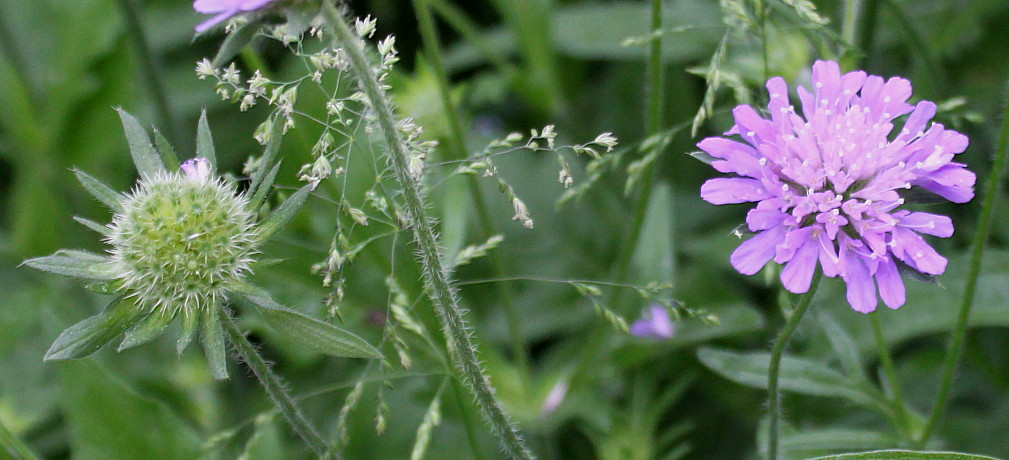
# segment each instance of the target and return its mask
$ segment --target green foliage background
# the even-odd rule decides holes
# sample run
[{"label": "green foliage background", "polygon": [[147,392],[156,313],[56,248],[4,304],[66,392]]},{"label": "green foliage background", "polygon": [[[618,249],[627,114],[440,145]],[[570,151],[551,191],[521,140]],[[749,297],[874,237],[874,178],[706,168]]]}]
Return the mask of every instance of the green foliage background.
[{"label": "green foliage background", "polygon": [[[143,0],[143,29],[158,60],[175,124],[159,120],[134,41],[125,28],[118,0],[0,0],[0,332],[0,423],[44,459],[307,458],[310,454],[275,413],[250,373],[235,364],[229,381],[214,382],[201,354],[192,348],[177,359],[171,338],[119,353],[109,349],[77,362],[42,363],[42,355],[61,330],[101,309],[104,300],[65,280],[17,267],[20,261],[65,247],[102,251],[100,240],[70,219],[74,214],[105,223],[110,216],[74,182],[72,168],[79,168],[124,191],[136,178],[114,107],[121,106],[167,135],[184,158],[193,151],[197,116],[207,107],[222,170],[239,174],[246,156],[262,153],[251,134],[268,113],[262,107],[243,112],[216,97],[212,84],[195,78],[194,63],[217,52],[219,37],[191,38],[199,17],[184,0]],[[781,324],[780,306],[788,303],[771,276],[742,277],[728,265],[728,255],[739,241],[729,233],[744,218],[744,207],[706,205],[697,190],[715,171],[687,156],[696,141],[730,126],[724,110],[735,103],[732,91],[721,92],[714,116],[695,138],[680,130],[658,156],[653,194],[629,282],[643,285],[655,280],[675,283],[675,299],[720,316],[718,327],[685,319],[671,340],[653,343],[610,330],[603,335],[605,354],[584,372],[573,373],[589,331],[603,323],[590,302],[565,283],[511,281],[533,370],[526,374],[509,359],[507,323],[493,284],[464,285],[461,292],[498,395],[543,459],[758,458],[758,427],[766,413],[760,357]],[[563,143],[583,142],[611,130],[635,160],[645,133],[645,47],[620,44],[648,33],[648,2],[497,0],[456,4],[478,27],[481,43],[443,26],[444,57],[472,147],[510,132],[556,124]],[[958,158],[985,180],[990,169],[1009,64],[1009,4],[1001,0],[878,0],[876,36],[862,68],[877,75],[901,75],[914,82],[915,98],[947,103],[937,120],[971,136],[971,148]],[[803,323],[784,373],[787,457],[800,458],[857,450],[908,447],[887,420],[876,350],[867,318],[847,308],[840,280],[826,280],[814,302],[814,314]],[[607,175],[583,199],[558,208],[557,163],[547,154],[517,152],[502,157],[497,166],[536,219],[535,231],[511,221],[511,206],[490,181],[483,183],[506,256],[508,277],[609,281],[634,210],[622,171]],[[1000,195],[966,347],[950,404],[930,447],[1009,458],[1009,254],[1009,200]],[[417,341],[409,371],[395,365],[387,372],[392,388],[369,383],[349,415],[347,459],[407,459],[432,398],[441,393],[442,423],[434,428],[426,458],[497,459],[497,448],[467,396],[455,384],[442,388],[445,368]],[[910,282],[907,306],[880,313],[906,398],[917,415],[928,414],[961,294],[980,199],[965,206],[939,206],[958,227],[953,239],[933,242],[951,261],[940,287]],[[687,70],[705,70],[725,29],[718,3],[710,0],[665,1],[665,127],[689,123],[705,96],[705,81]],[[327,436],[334,437],[340,410],[367,363],[324,357],[274,334],[252,313],[239,318]],[[315,198],[264,254],[285,260],[257,273],[257,281],[287,305],[326,318],[321,302],[327,291],[309,267],[323,259],[337,218],[331,202]],[[377,37],[395,33],[402,58],[391,82],[401,116],[414,116],[429,138],[445,141],[449,134],[408,1],[352,1],[351,10],[379,18]],[[392,271],[412,301],[422,298],[422,286],[405,237],[371,244],[351,265],[341,309],[345,327],[378,344],[389,294],[383,279]],[[448,251],[483,241],[462,179],[450,178],[431,190]],[[809,45],[802,28],[782,25],[772,39],[771,72],[801,82],[813,58],[828,58]],[[762,80],[756,37],[735,37],[727,64],[760,101]],[[315,133],[308,124],[289,135],[279,185],[289,193]],[[277,75],[298,75],[300,64],[273,42],[258,42],[255,51]],[[456,277],[463,282],[496,277],[488,258],[461,267]],[[555,413],[541,413],[544,398],[560,379],[571,379],[567,397]],[[631,292],[611,308],[631,322],[647,304]],[[375,177],[350,171],[347,193],[360,199]],[[817,8],[838,30],[844,2],[816,1]],[[380,390],[389,410],[386,432],[375,434],[376,399]],[[419,299],[415,312],[429,329],[438,330],[432,311]],[[583,159],[576,159],[576,186],[585,176]],[[359,138],[365,158],[380,149]],[[365,228],[360,240],[380,230]]]}]

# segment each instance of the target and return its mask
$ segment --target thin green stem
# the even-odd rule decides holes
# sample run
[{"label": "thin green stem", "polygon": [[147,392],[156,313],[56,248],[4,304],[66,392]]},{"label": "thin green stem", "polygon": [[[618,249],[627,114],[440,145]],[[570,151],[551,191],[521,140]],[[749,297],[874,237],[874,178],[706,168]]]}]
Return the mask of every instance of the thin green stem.
[{"label": "thin green stem", "polygon": [[855,41],[857,31],[858,19],[861,13],[863,0],[844,0],[843,18],[841,36],[844,41],[852,45],[856,45]]},{"label": "thin green stem", "polygon": [[7,454],[13,460],[37,460],[38,458],[30,449],[27,445],[26,445],[12,433],[0,422],[0,452]]},{"label": "thin green stem", "polygon": [[463,380],[474,396],[477,405],[488,420],[505,453],[512,459],[533,459],[532,455],[518,431],[501,408],[494,395],[494,390],[482,368],[471,338],[472,332],[465,320],[447,271],[442,261],[440,244],[426,210],[426,200],[419,182],[411,176],[409,168],[410,154],[399,129],[387,96],[381,88],[374,71],[366,56],[363,43],[352,31],[342,15],[331,2],[325,1],[321,10],[337,45],[343,48],[351,64],[351,70],[375,115],[379,127],[386,141],[388,161],[402,190],[402,197],[406,219],[414,234],[414,242],[417,248],[416,255],[423,269],[428,296],[445,331],[452,357]]},{"label": "thin green stem", "polygon": [[765,82],[770,78],[769,61],[769,49],[767,37],[767,0],[759,0],[757,5],[761,45],[761,52],[763,67],[763,74]]},{"label": "thin green stem", "polygon": [[135,0],[120,0],[119,2],[127,28],[140,58],[140,62],[146,84],[151,93],[157,114],[171,144],[178,145],[179,139],[176,122],[171,110],[163,81],[164,73],[161,69],[158,60],[154,55],[144,31],[140,18],[140,13]]},{"label": "thin green stem", "polygon": [[950,340],[949,351],[946,355],[940,388],[938,392],[929,417],[918,441],[918,445],[923,445],[929,440],[945,406],[951,387],[954,374],[961,356],[971,309],[974,300],[977,282],[980,275],[983,252],[991,227],[994,204],[1000,192],[1000,186],[1004,176],[1007,151],[1009,147],[1009,81],[1007,81],[1005,106],[995,158],[986,184],[984,198],[976,232],[972,244],[972,253],[963,296],[956,324]]},{"label": "thin green stem", "polygon": [[518,72],[516,66],[512,63],[500,52],[490,44],[480,31],[479,26],[472,21],[466,14],[453,4],[445,0],[428,0],[429,4],[436,13],[463,38],[466,43],[471,44],[483,54],[488,60],[493,65],[504,75],[510,76]]},{"label": "thin green stem", "polygon": [[219,317],[225,332],[237,352],[259,380],[277,408],[282,413],[294,430],[319,457],[339,458],[338,454],[328,452],[330,447],[327,442],[301,412],[295,401],[288,393],[280,377],[274,373],[256,349],[247,339],[226,309],[223,309]]},{"label": "thin green stem", "polygon": [[861,17],[855,31],[854,39],[858,41],[852,43],[861,53],[863,57],[859,61],[865,61],[865,58],[872,56],[874,42],[878,20],[879,4],[879,0],[865,0],[862,9]]},{"label": "thin green stem", "polygon": [[[429,2],[425,0],[414,0],[413,4],[418,21],[424,48],[434,74],[443,111],[449,127],[451,160],[461,160],[468,157],[464,131],[460,122],[458,113],[452,102],[445,70],[440,51],[440,42]],[[511,285],[507,283],[496,284],[497,293],[504,311],[513,355],[521,371],[526,374],[529,369],[528,361],[519,314],[515,307]],[[476,176],[468,174],[467,181],[485,240],[497,233]],[[506,271],[506,262],[502,251],[495,251],[491,256],[495,276],[504,278]]]},{"label": "thin green stem", "polygon": [[780,365],[784,352],[792,335],[806,313],[822,277],[821,271],[817,268],[808,291],[800,296],[795,307],[775,341],[771,351],[768,374],[768,387],[770,411],[768,442],[768,460],[774,460],[778,458],[780,407],[779,381]]},{"label": "thin green stem", "polygon": [[874,336],[880,357],[880,360],[886,380],[892,396],[891,402],[894,407],[894,412],[900,425],[898,428],[905,434],[909,426],[909,419],[907,410],[904,404],[902,393],[897,376],[895,365],[886,342],[878,316],[878,313],[871,313],[869,317]]},{"label": "thin green stem", "polygon": [[463,398],[463,390],[457,381],[453,380],[453,390],[454,398],[459,409],[463,424],[472,454],[473,460],[484,460],[480,450],[480,445],[476,437],[470,415],[469,411]]}]

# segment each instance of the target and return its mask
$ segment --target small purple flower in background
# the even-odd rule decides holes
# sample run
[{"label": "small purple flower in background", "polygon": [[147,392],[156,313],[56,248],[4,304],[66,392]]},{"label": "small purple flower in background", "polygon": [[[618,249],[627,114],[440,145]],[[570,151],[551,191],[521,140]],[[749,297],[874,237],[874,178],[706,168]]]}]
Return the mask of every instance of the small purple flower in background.
[{"label": "small purple flower in background", "polygon": [[671,338],[675,332],[675,326],[671,321],[668,312],[664,306],[655,304],[651,306],[643,312],[642,317],[633,323],[629,330],[631,334],[639,337],[660,340]]},{"label": "small purple flower in background", "polygon": [[555,411],[565,399],[569,386],[569,382],[567,378],[562,378],[556,382],[542,403],[540,414],[543,415],[547,415]]},{"label": "small purple flower in background", "polygon": [[184,161],[180,166],[180,168],[188,179],[198,182],[206,182],[211,176],[211,166],[209,160],[201,157],[202,158],[194,158]]},{"label": "small purple flower in background", "polygon": [[[949,217],[897,209],[905,203],[899,192],[917,187],[959,204],[972,200],[975,175],[952,159],[968,147],[967,137],[936,122],[925,128],[936,112],[935,104],[923,100],[913,107],[905,102],[911,94],[911,83],[896,76],[888,80],[860,71],[841,75],[836,62],[818,61],[813,65],[813,94],[801,87],[796,89],[803,109],[800,117],[789,102],[787,85],[780,76],[768,80],[770,121],[746,104],[734,108],[735,125],[725,135],[738,135],[745,143],[717,136],[704,139],[697,146],[716,159],[711,165],[720,172],[734,174],[738,177],[709,179],[701,188],[701,198],[715,205],[758,202],[745,218],[749,228],[758,234],[740,245],[731,256],[731,264],[742,274],[753,275],[771,260],[784,265],[780,277],[786,289],[794,293],[808,292],[818,262],[827,277],[841,276],[847,286],[847,299],[854,310],[865,313],[876,310],[876,287],[886,306],[896,309],[905,303],[905,289],[898,272],[898,261],[919,272],[931,275],[943,274],[947,263],[919,234],[948,237],[954,233]],[[908,114],[900,130],[892,136],[894,118]]]},{"label": "small purple flower in background", "polygon": [[222,22],[242,12],[254,11],[274,1],[275,0],[195,0],[193,6],[197,12],[205,14],[216,14],[213,17],[197,25],[195,31],[201,33]]}]

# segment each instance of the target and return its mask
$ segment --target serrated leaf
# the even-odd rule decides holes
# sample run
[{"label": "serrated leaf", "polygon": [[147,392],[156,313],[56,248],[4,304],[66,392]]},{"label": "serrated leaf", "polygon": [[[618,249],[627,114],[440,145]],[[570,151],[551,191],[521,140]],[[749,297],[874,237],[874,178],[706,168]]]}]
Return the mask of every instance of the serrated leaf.
[{"label": "serrated leaf", "polygon": [[198,123],[196,146],[196,157],[206,158],[210,163],[212,172],[217,170],[217,160],[212,136],[207,119],[206,109],[203,109]]},{"label": "serrated leaf", "polygon": [[22,264],[38,270],[66,276],[83,279],[105,281],[116,279],[117,272],[112,265],[110,258],[82,251],[70,250],[60,250],[52,255],[25,260]]},{"label": "serrated leaf", "polygon": [[94,231],[102,235],[103,236],[107,236],[111,235],[111,229],[108,227],[100,224],[91,220],[85,218],[74,216],[73,219],[77,222]]},{"label": "serrated leaf", "polygon": [[216,380],[223,380],[228,378],[225,340],[222,326],[219,318],[221,305],[214,305],[210,310],[199,315],[201,320],[200,334],[207,360],[213,376]]},{"label": "serrated leaf", "polygon": [[155,147],[163,163],[168,170],[172,171],[179,170],[180,164],[175,150],[164,136],[156,129],[153,131],[155,140]]},{"label": "serrated leaf", "polygon": [[165,166],[158,154],[155,150],[146,131],[136,118],[120,108],[117,108],[125,133],[133,161],[141,177],[152,177],[166,172]]},{"label": "serrated leaf", "polygon": [[221,45],[212,62],[213,68],[220,68],[241,52],[243,48],[251,42],[263,27],[261,23],[247,23],[240,26],[228,35]]},{"label": "serrated leaf", "polygon": [[264,242],[268,240],[277,234],[281,228],[289,222],[305,202],[312,189],[311,185],[305,185],[293,194],[272,212],[260,225],[260,239]]},{"label": "serrated leaf", "polygon": [[338,357],[378,359],[383,355],[370,344],[356,335],[332,324],[324,322],[288,308],[271,299],[266,292],[250,286],[245,286],[236,291],[250,302],[260,307],[259,311],[266,320],[267,325],[289,340],[324,354]]},{"label": "serrated leaf", "polygon": [[123,340],[116,351],[120,351],[144,344],[160,336],[169,325],[174,318],[173,314],[166,314],[159,310],[150,313],[144,318],[138,321],[127,331]]},{"label": "serrated leaf", "polygon": [[[875,409],[885,414],[892,414],[892,409],[879,392],[867,384],[851,381],[835,370],[818,362],[787,356],[781,360],[780,375],[780,389],[806,395],[840,397],[845,398],[863,406]],[[765,352],[742,353],[712,348],[702,348],[697,351],[698,360],[708,368],[734,382],[755,388],[766,389],[770,354]]]},{"label": "serrated leaf", "polygon": [[98,180],[80,170],[74,170],[75,175],[86,191],[115,212],[120,213],[123,211],[121,202],[125,197],[121,194],[115,191]]},{"label": "serrated leaf", "polygon": [[260,166],[257,171],[253,173],[251,183],[247,194],[257,195],[260,187],[267,188],[272,187],[274,179],[276,175],[276,169],[279,168],[279,163],[275,166],[271,168],[270,166],[279,150],[282,142],[284,131],[284,123],[278,122],[274,122],[272,131],[263,154],[260,160]]},{"label": "serrated leaf", "polygon": [[198,330],[200,314],[194,312],[183,312],[180,316],[182,317],[181,321],[182,325],[176,345],[177,351],[180,356],[190,343]]},{"label": "serrated leaf", "polygon": [[883,450],[867,452],[855,453],[818,457],[809,460],[999,460],[993,457],[978,455],[953,452],[924,452],[901,450]]},{"label": "serrated leaf", "polygon": [[86,319],[63,331],[51,346],[44,357],[45,361],[73,359],[85,357],[94,353],[123,333],[139,313],[133,303],[120,297],[112,301],[106,309],[101,313]]},{"label": "serrated leaf", "polygon": [[258,210],[266,199],[278,173],[282,162],[278,161],[268,172],[260,185],[256,189],[249,203],[249,209]]}]

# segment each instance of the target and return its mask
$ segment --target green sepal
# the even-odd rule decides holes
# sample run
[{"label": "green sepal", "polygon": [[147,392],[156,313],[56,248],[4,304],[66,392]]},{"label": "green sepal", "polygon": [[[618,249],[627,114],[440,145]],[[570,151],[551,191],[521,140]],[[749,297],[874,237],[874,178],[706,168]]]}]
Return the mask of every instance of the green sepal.
[{"label": "green sepal", "polygon": [[113,300],[103,312],[99,314],[86,319],[63,331],[48,350],[44,357],[44,361],[73,359],[82,358],[91,355],[113,340],[121,335],[134,320],[139,313],[132,301],[120,297]]},{"label": "green sepal", "polygon": [[88,219],[76,216],[72,218],[77,222],[90,229],[106,237],[110,236],[112,231],[110,228]]},{"label": "green sepal", "polygon": [[259,237],[261,242],[267,241],[277,234],[281,228],[289,222],[305,202],[312,189],[312,185],[305,185],[293,194],[279,206],[261,223]]},{"label": "green sepal", "polygon": [[339,357],[375,359],[383,358],[381,352],[363,339],[352,333],[329,323],[324,322],[288,308],[276,302],[264,290],[248,285],[242,285],[233,290],[250,302],[260,307],[258,311],[263,315],[269,327],[289,340],[323,354]]},{"label": "green sepal", "polygon": [[223,331],[219,318],[221,306],[217,305],[212,305],[209,310],[200,314],[201,322],[200,332],[205,354],[213,376],[217,380],[224,380],[228,378],[225,342]]},{"label": "green sepal", "polygon": [[110,258],[82,251],[72,250],[60,250],[52,255],[25,260],[22,264],[38,270],[81,279],[104,281],[116,279],[117,272],[114,267]]},{"label": "green sepal", "polygon": [[241,52],[242,49],[252,41],[263,28],[263,25],[259,23],[247,23],[240,26],[230,33],[221,45],[212,62],[213,68],[220,68]]},{"label": "green sepal", "polygon": [[141,345],[151,341],[162,334],[174,318],[174,314],[168,314],[161,310],[155,310],[142,319],[138,321],[127,331],[123,340],[116,351],[122,351],[126,349]]},{"label": "green sepal", "polygon": [[165,166],[158,154],[155,150],[145,129],[133,116],[120,108],[117,108],[125,133],[133,161],[141,177],[153,177],[166,172]]},{"label": "green sepal", "polygon": [[[255,190],[249,203],[249,209],[256,211],[260,208],[267,197],[281,166],[281,162],[278,161],[268,172],[262,182]],[[251,187],[249,191],[253,190]]]},{"label": "green sepal", "polygon": [[207,119],[207,114],[205,109],[202,110],[198,125],[196,144],[196,157],[206,158],[210,163],[212,172],[217,170],[217,160],[212,136]]},{"label": "green sepal", "polygon": [[115,191],[103,183],[82,171],[74,169],[74,174],[87,192],[100,201],[115,212],[119,213],[123,212],[122,202],[125,198],[123,195]]},{"label": "green sepal", "polygon": [[247,193],[254,196],[258,194],[260,187],[268,189],[273,185],[273,179],[276,175],[275,170],[279,167],[279,163],[275,166],[271,167],[273,160],[278,152],[283,138],[285,123],[274,120],[272,124],[272,129],[265,149],[263,155],[260,160],[260,167],[253,174],[251,178],[251,183]]},{"label": "green sepal", "polygon": [[183,311],[181,315],[181,330],[176,344],[177,354],[181,355],[191,342],[198,329],[200,314],[196,312],[191,312]]},{"label": "green sepal", "polygon": [[155,147],[163,163],[168,170],[173,171],[178,170],[180,166],[179,160],[175,150],[165,137],[155,128],[153,131],[155,142]]}]

